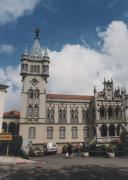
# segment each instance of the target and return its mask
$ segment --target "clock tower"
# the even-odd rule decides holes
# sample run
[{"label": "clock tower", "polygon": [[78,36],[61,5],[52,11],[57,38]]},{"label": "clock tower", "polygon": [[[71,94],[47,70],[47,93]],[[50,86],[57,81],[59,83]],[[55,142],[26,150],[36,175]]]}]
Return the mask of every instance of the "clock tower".
[{"label": "clock tower", "polygon": [[[33,44],[30,53],[26,47],[25,50],[21,58],[21,70],[22,82],[21,103],[20,127],[20,134],[22,135],[23,139],[36,139],[36,137],[34,137],[36,133],[36,132],[43,131],[39,125],[44,124],[46,121],[46,89],[47,79],[49,76],[49,66],[50,60],[47,53],[47,49],[45,49],[43,53],[40,43],[39,35],[40,31],[41,30],[37,29],[35,31],[35,36]],[[41,138],[38,139],[40,139],[38,143],[41,143]],[[31,131],[36,131],[35,134]]]},{"label": "clock tower", "polygon": [[107,81],[106,82],[104,78],[104,82],[103,85],[104,83],[104,88],[105,96],[107,100],[112,100],[113,98],[113,82],[112,78],[110,82],[109,80]]}]

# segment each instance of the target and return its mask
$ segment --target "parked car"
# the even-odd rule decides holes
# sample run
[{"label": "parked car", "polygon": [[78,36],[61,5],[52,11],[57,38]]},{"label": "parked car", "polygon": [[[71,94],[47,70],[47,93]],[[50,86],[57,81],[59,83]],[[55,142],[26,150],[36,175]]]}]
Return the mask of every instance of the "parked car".
[{"label": "parked car", "polygon": [[44,147],[44,154],[57,154],[57,144],[53,142],[51,142],[47,143]]},{"label": "parked car", "polygon": [[34,157],[39,157],[44,155],[44,151],[43,148],[36,148],[35,150],[31,148],[29,150],[29,156]]}]

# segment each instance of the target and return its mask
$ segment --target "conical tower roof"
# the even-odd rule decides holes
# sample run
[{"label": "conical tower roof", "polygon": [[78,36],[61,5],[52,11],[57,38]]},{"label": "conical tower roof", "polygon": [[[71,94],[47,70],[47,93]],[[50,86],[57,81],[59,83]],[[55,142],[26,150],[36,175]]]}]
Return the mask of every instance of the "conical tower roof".
[{"label": "conical tower roof", "polygon": [[38,56],[38,57],[42,56],[42,49],[40,43],[39,36],[40,30],[37,28],[35,31],[36,36],[35,37],[33,45],[31,51],[31,56]]}]

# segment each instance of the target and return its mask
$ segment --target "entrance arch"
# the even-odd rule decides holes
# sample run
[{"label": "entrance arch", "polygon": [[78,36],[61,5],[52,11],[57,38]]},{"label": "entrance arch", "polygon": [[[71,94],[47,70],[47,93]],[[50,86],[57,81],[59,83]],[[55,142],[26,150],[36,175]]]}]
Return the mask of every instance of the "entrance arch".
[{"label": "entrance arch", "polygon": [[7,123],[5,122],[2,123],[2,129],[5,131],[3,132],[7,132]]},{"label": "entrance arch", "polygon": [[9,124],[8,132],[12,134],[12,135],[16,135],[16,123],[12,122]]},{"label": "entrance arch", "polygon": [[103,124],[101,127],[101,135],[102,137],[106,137],[107,135],[107,125]]},{"label": "entrance arch", "polygon": [[115,136],[115,128],[114,124],[110,124],[109,129],[109,136]]}]

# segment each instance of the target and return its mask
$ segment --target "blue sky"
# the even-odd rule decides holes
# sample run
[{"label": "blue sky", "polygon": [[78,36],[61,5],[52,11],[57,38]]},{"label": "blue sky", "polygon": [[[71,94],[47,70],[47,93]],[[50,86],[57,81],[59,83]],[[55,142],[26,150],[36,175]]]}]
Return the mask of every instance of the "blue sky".
[{"label": "blue sky", "polygon": [[[21,82],[21,77],[19,76],[20,68],[20,58],[26,45],[31,49],[34,37],[34,31],[37,26],[41,29],[40,40],[43,47],[48,47],[51,60],[50,71],[50,76],[48,86],[48,92],[53,93],[82,94],[86,95],[93,93],[93,87],[95,83],[99,89],[102,88],[102,82],[104,77],[108,78],[108,79],[112,77],[115,81],[115,84],[123,86],[128,83],[127,77],[128,41],[128,0],[26,0],[1,0],[0,3],[0,78],[1,83],[7,84],[11,85],[8,91],[7,99],[9,103],[6,105],[6,109],[20,107],[20,100],[17,103],[17,98],[20,98]],[[66,68],[66,72],[64,71],[64,67]]]},{"label": "blue sky", "polygon": [[39,1],[37,0],[37,3],[32,11],[33,12],[25,12],[22,16],[18,16],[15,21],[12,17],[12,21],[8,22],[0,27],[0,32],[1,36],[0,40],[0,44],[12,44],[15,48],[14,52],[9,54],[3,53],[0,54],[1,62],[2,67],[9,65],[15,65],[19,64],[20,59],[20,55],[22,54],[25,44],[26,44],[30,47],[33,40],[33,32],[36,27],[40,27],[41,31],[41,42],[44,47],[46,46],[52,50],[60,50],[63,46],[63,45],[68,43],[73,44],[81,44],[84,39],[92,48],[100,49],[97,43],[99,39],[98,38],[96,30],[97,27],[100,27],[102,30],[106,28],[109,23],[114,20],[122,20],[127,22],[128,4],[128,0],[41,0]]}]

